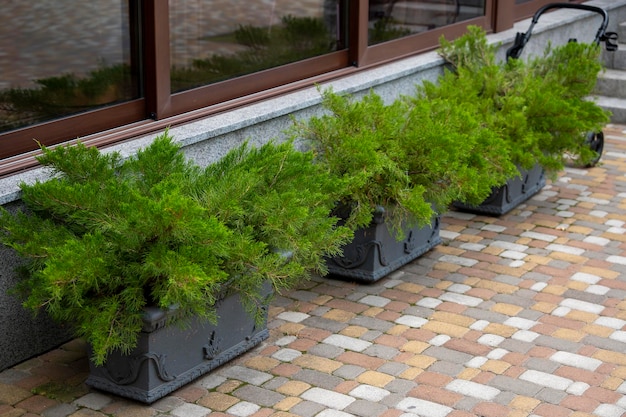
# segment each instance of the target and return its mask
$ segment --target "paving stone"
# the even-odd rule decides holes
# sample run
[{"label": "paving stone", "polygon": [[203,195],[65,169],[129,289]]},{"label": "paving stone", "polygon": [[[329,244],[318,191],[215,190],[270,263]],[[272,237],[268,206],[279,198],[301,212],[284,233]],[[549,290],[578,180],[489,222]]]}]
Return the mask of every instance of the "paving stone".
[{"label": "paving stone", "polygon": [[358,339],[341,335],[336,334],[330,336],[323,340],[324,343],[339,347],[343,349],[359,352],[364,350],[372,345],[372,343]]},{"label": "paving stone", "polygon": [[383,414],[388,408],[384,405],[380,403],[357,399],[357,400],[344,409],[345,411],[350,413],[350,415],[365,417],[378,416]]},{"label": "paving stone", "polygon": [[387,396],[390,395],[390,391],[379,387],[363,384],[358,386],[349,392],[349,395],[354,397],[373,402],[377,402],[380,401]]},{"label": "paving stone", "polygon": [[446,389],[463,395],[481,399],[487,401],[491,401],[502,392],[499,389],[470,381],[458,379],[446,384]]},{"label": "paving stone", "polygon": [[77,406],[70,404],[65,403],[61,403],[44,410],[41,414],[42,417],[66,417],[75,412],[78,408]]},{"label": "paving stone", "polygon": [[171,415],[178,417],[204,417],[210,414],[211,410],[207,408],[191,403],[186,403],[178,407],[177,407],[171,411]]},{"label": "paving stone", "polygon": [[82,407],[86,407],[93,410],[99,410],[101,409],[113,401],[113,400],[110,396],[98,393],[89,393],[78,399],[72,403],[76,405]]},{"label": "paving stone", "polygon": [[268,389],[263,388],[252,385],[245,385],[233,392],[233,395],[245,401],[246,401],[263,406],[270,407],[277,403],[285,398],[285,396],[281,394]]},{"label": "paving stone", "polygon": [[254,403],[243,401],[234,405],[227,410],[228,413],[238,417],[246,417],[250,416],[255,413],[260,409],[260,406]]},{"label": "paving stone", "polygon": [[355,398],[332,391],[316,387],[314,387],[304,392],[301,396],[304,400],[310,401],[338,410],[342,410],[355,401]]},{"label": "paving stone", "polygon": [[547,373],[535,370],[528,370],[520,375],[520,379],[540,385],[560,390],[565,390],[574,382],[570,379]]},{"label": "paving stone", "polygon": [[445,417],[453,411],[453,409],[447,406],[416,398],[411,398],[409,397],[398,403],[397,408],[405,412],[413,414],[422,417]]},{"label": "paving stone", "polygon": [[550,358],[550,360],[563,364],[591,371],[594,371],[603,364],[600,360],[581,355],[576,354],[569,352],[565,352],[561,351],[559,352],[555,352]]},{"label": "paving stone", "polygon": [[220,370],[220,374],[225,377],[238,380],[240,381],[259,386],[271,379],[273,376],[270,374],[245,367],[236,365],[230,367],[226,367]]},{"label": "paving stone", "polygon": [[336,376],[321,372],[307,369],[303,369],[292,376],[295,379],[304,382],[308,383],[313,386],[324,388],[329,390],[333,389],[343,381],[343,379]]}]

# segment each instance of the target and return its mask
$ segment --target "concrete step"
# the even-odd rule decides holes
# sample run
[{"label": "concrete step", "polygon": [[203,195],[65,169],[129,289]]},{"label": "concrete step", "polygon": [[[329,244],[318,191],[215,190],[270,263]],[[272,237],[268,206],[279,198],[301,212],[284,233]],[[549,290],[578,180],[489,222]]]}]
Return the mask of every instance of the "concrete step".
[{"label": "concrete step", "polygon": [[622,98],[603,96],[595,96],[593,99],[598,105],[604,109],[608,110],[612,113],[611,120],[612,123],[622,124],[626,124],[626,98]]},{"label": "concrete step", "polygon": [[[601,58],[607,68],[611,69],[626,70],[626,43],[618,43],[618,50],[614,51],[608,51],[605,49],[602,50]],[[620,37],[621,41],[626,41],[626,37],[622,38]]]},{"label": "concrete step", "polygon": [[611,69],[607,69],[599,75],[594,91],[596,95],[622,98],[626,98],[626,71]]}]

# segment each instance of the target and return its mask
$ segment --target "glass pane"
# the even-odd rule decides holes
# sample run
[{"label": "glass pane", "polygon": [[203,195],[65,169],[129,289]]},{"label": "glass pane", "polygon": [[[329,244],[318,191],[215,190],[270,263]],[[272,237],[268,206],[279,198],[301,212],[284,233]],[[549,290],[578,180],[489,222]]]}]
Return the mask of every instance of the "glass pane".
[{"label": "glass pane", "polygon": [[31,2],[13,0],[3,2],[0,29],[0,132],[54,119],[138,97],[137,83],[131,73],[131,43],[128,0],[89,1],[63,0]]},{"label": "glass pane", "polygon": [[184,90],[228,79],[335,51],[344,48],[343,24],[339,21],[341,0],[305,0],[301,1],[281,0],[170,0],[171,75],[173,92]]},{"label": "glass pane", "polygon": [[369,44],[371,45],[426,31],[477,17],[484,16],[485,12],[485,0],[369,0]]}]

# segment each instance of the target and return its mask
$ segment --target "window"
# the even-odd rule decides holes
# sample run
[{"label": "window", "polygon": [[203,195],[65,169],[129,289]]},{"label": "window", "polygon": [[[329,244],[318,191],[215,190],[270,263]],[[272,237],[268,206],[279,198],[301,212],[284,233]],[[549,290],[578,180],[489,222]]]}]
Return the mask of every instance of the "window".
[{"label": "window", "polygon": [[439,28],[485,15],[485,0],[369,0],[369,44],[371,45],[406,36],[420,33]]},{"label": "window", "polygon": [[0,28],[0,154],[0,175],[35,164],[33,157],[39,143],[50,145],[81,139],[98,146],[160,129],[166,124],[174,124],[252,102],[263,97],[347,74],[437,47],[441,35],[451,38],[461,35],[468,24],[481,25],[489,31],[509,29],[514,21],[531,14],[547,1],[541,0],[307,0],[296,2],[285,0],[112,0],[89,2],[74,0],[57,0],[53,2],[9,2],[3,5]]},{"label": "window", "polygon": [[[112,0],[104,2],[80,2],[69,0],[59,0],[52,2],[8,2],[3,5],[3,21],[0,27],[0,50],[4,52],[0,57],[0,134],[19,130],[27,126],[51,122],[140,98],[139,62],[132,21],[136,16],[137,10],[124,0]],[[17,134],[0,137],[0,157],[7,156],[8,141],[15,143]],[[33,135],[15,151],[33,149],[37,144],[31,139],[44,140],[37,135]],[[78,126],[75,135],[82,134]]]}]

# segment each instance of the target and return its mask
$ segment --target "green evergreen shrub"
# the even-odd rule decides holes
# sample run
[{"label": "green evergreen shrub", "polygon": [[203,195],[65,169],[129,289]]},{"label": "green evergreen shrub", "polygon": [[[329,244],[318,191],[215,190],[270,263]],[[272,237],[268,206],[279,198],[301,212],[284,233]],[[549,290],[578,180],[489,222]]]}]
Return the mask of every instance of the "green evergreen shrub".
[{"label": "green evergreen shrub", "polygon": [[101,365],[112,350],[127,352],[135,346],[142,323],[143,307],[150,306],[175,310],[174,319],[182,323],[193,314],[214,321],[216,299],[238,291],[251,314],[261,302],[261,286],[269,281],[278,292],[305,278],[313,271],[324,273],[324,256],[337,254],[351,234],[347,228],[338,226],[336,217],[329,216],[335,202],[328,197],[335,183],[318,165],[312,163],[312,153],[297,152],[291,143],[269,144],[256,149],[245,145],[232,151],[222,160],[203,169],[187,161],[166,132],[138,154],[125,160],[117,153],[105,154],[81,144],[51,150],[44,148],[39,161],[53,171],[51,179],[31,185],[22,184],[22,197],[29,210],[13,214],[0,209],[0,242],[14,249],[27,260],[25,275],[17,290],[25,297],[24,306],[34,310],[45,309],[52,318],[74,325],[77,336],[84,337],[93,347],[93,362]]},{"label": "green evergreen shrub", "polygon": [[466,34],[452,41],[441,38],[440,54],[451,67],[452,71],[446,70],[436,84],[426,82],[420,93],[429,99],[438,98],[452,100],[460,106],[474,107],[479,110],[483,123],[503,138],[508,144],[511,157],[515,163],[527,169],[539,163],[549,174],[561,170],[569,158],[573,157],[584,164],[597,156],[586,144],[585,140],[588,132],[598,132],[609,120],[608,113],[588,98],[592,94],[597,78],[603,67],[599,59],[600,47],[594,44],[572,42],[556,47],[549,45],[542,54],[525,60],[515,59],[501,62],[496,59],[497,44],[488,44],[483,28],[471,26]]},{"label": "green evergreen shrub", "polygon": [[403,223],[425,225],[432,221],[433,216],[446,210],[451,202],[459,200],[473,202],[482,201],[490,194],[493,186],[502,184],[516,171],[500,139],[491,131],[483,127],[472,109],[459,107],[450,102],[414,97],[402,97],[387,105],[373,90],[359,100],[337,94],[330,89],[322,92],[323,104],[327,114],[294,124],[293,134],[308,144],[315,153],[316,161],[341,180],[342,187],[338,189],[337,200],[340,207],[348,208],[347,224],[352,228],[367,227],[373,219],[373,214],[379,206],[385,207],[389,222],[398,237],[402,237],[401,228]]}]

